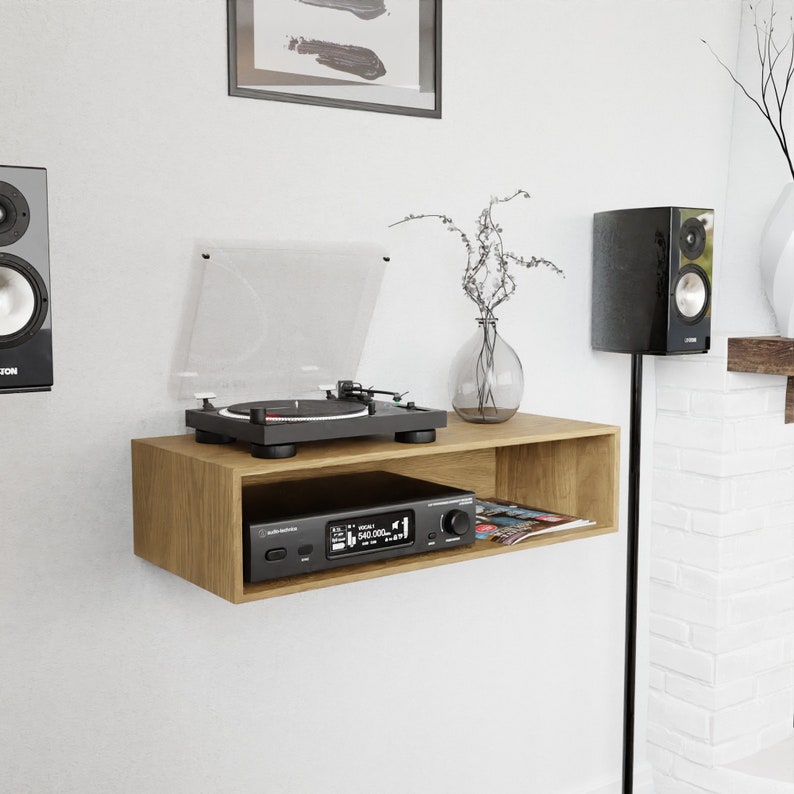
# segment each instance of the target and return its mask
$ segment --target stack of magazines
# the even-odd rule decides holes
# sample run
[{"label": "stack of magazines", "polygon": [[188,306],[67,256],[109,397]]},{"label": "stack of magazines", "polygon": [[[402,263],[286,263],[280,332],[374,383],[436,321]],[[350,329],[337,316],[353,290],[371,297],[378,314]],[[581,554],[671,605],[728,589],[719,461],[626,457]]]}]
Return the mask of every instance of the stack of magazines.
[{"label": "stack of magazines", "polygon": [[477,501],[476,538],[485,539],[506,545],[511,545],[540,534],[583,527],[592,526],[596,522],[579,517],[562,514],[495,499]]}]

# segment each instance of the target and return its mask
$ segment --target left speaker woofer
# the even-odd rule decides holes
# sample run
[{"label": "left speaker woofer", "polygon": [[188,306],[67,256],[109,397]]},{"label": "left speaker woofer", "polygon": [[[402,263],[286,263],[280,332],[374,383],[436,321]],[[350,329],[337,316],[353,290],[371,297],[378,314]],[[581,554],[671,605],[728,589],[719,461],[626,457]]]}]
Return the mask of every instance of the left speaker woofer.
[{"label": "left speaker woofer", "polygon": [[0,180],[0,246],[8,246],[18,241],[27,231],[30,220],[29,205],[24,195],[14,186]]},{"label": "left speaker woofer", "polygon": [[46,319],[48,298],[46,288],[40,275],[30,264],[17,257],[7,254],[0,256],[0,348],[9,348],[22,343],[34,335]]},{"label": "left speaker woofer", "polygon": [[675,281],[673,292],[675,307],[681,319],[686,322],[693,323],[701,319],[709,307],[710,291],[708,278],[705,272],[699,267],[695,265],[689,265],[680,270]]}]

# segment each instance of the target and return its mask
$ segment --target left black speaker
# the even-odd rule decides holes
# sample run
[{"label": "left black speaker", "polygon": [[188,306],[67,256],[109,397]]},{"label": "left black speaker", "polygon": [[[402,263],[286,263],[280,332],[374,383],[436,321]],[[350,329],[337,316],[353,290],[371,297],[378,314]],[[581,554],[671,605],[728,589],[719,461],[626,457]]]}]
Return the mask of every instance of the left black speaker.
[{"label": "left black speaker", "polygon": [[0,392],[49,391],[53,384],[52,336],[46,170],[42,168],[0,166]]}]

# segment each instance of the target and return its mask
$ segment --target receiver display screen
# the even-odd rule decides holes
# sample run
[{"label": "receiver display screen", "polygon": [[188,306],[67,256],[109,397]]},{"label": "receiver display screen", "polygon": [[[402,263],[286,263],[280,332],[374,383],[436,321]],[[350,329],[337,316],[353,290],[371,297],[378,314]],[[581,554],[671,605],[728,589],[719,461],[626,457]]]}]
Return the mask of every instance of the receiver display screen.
[{"label": "receiver display screen", "polygon": [[326,527],[326,550],[328,559],[362,554],[389,548],[413,545],[415,538],[415,524],[413,510],[405,510],[356,518],[352,518],[328,523]]}]

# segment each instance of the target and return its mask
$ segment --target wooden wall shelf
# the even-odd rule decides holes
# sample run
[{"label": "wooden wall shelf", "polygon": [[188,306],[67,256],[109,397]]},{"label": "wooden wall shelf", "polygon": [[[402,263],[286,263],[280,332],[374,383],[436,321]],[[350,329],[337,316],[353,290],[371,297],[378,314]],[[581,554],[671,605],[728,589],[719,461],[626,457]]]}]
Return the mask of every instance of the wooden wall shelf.
[{"label": "wooden wall shelf", "polygon": [[785,423],[794,423],[794,339],[776,336],[728,338],[728,371],[764,374],[783,375],[787,377],[785,404]]},{"label": "wooden wall shelf", "polygon": [[[619,427],[519,413],[506,423],[497,425],[471,425],[450,414],[448,428],[437,430],[437,441],[430,444],[400,444],[385,436],[301,444],[295,457],[281,460],[252,459],[245,444],[207,445],[196,443],[192,435],[132,440],[134,554],[232,602],[239,603],[490,556],[618,531]],[[242,560],[242,491],[262,484],[369,470],[384,470],[472,490],[481,496],[494,496],[596,520],[596,526],[542,535],[509,548],[489,541],[477,541],[473,546],[380,561],[258,584],[244,584]]]}]

